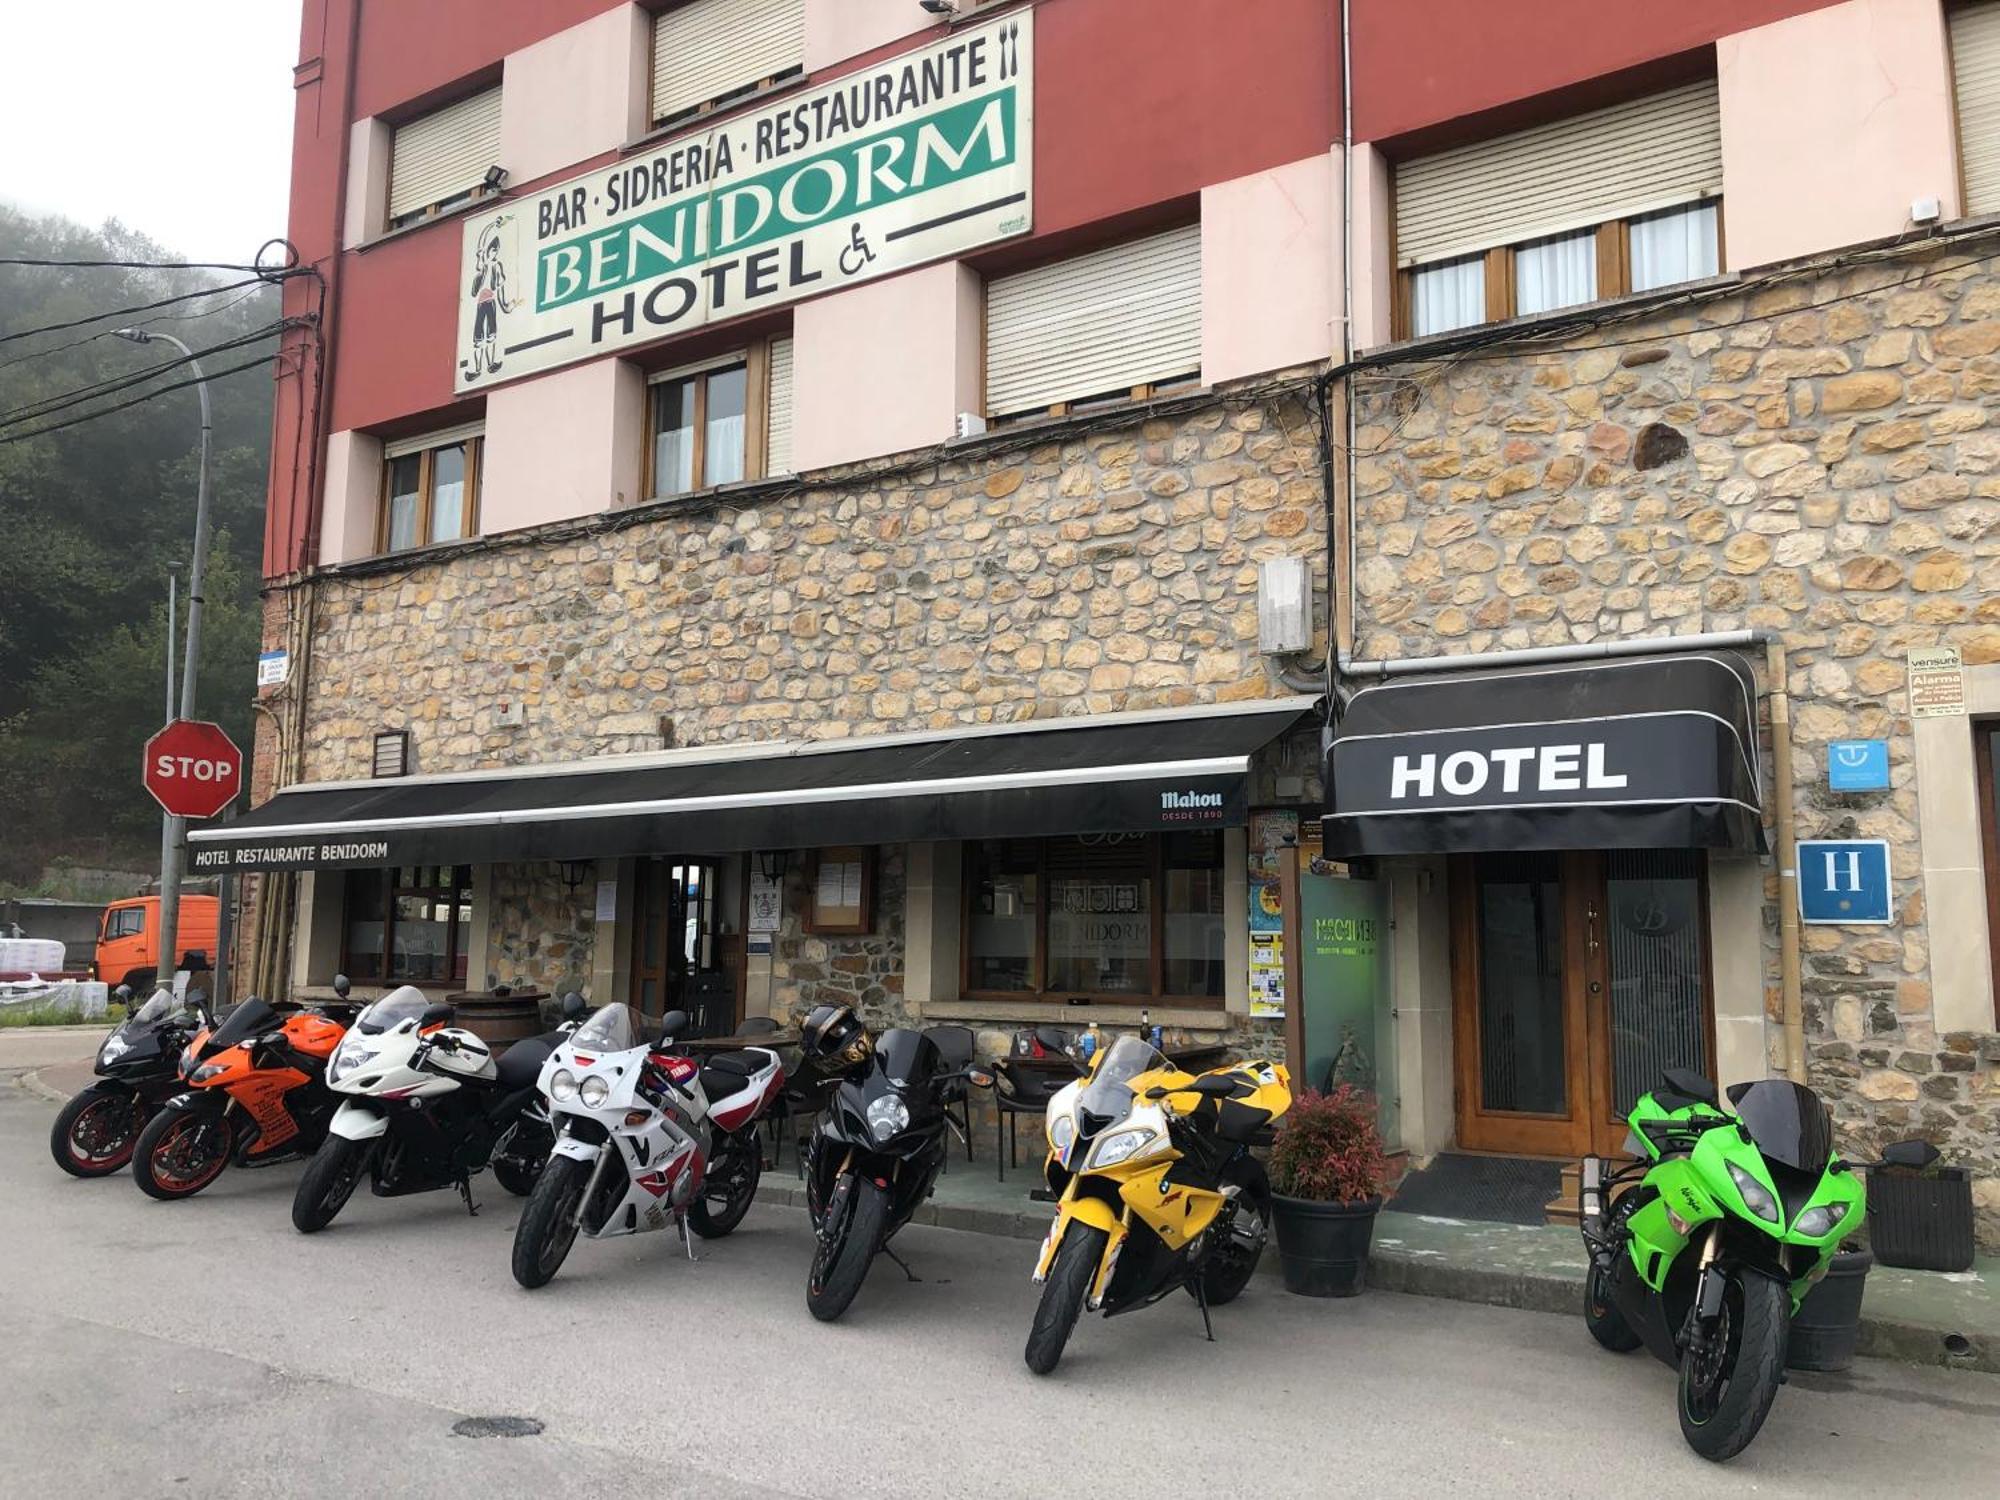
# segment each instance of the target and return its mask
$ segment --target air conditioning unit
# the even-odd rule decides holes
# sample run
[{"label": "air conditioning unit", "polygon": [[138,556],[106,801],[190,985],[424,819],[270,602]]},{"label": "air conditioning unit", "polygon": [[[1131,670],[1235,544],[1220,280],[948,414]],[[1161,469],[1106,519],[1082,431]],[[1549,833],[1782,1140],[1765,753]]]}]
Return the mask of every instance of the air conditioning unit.
[{"label": "air conditioning unit", "polygon": [[988,429],[987,418],[977,412],[959,412],[956,417],[956,436],[961,439],[973,437],[984,434]]}]

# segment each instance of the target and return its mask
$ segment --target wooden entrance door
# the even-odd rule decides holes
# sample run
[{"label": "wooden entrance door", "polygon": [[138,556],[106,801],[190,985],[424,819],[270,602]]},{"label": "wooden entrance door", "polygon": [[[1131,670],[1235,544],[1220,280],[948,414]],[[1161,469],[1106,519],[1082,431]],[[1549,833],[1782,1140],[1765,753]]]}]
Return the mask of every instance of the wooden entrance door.
[{"label": "wooden entrance door", "polygon": [[1638,1095],[1654,1088],[1664,1067],[1711,1068],[1713,1026],[1704,857],[1697,851],[1609,851],[1493,853],[1457,858],[1452,870],[1454,1029],[1458,1142],[1463,1149],[1565,1157],[1614,1152],[1625,1138],[1624,1115]]},{"label": "wooden entrance door", "polygon": [[632,960],[633,1002],[647,1019],[656,1021],[669,1010],[686,1009],[692,1018],[691,1036],[725,1035],[736,1026],[733,986],[721,972],[718,949],[717,868],[713,863],[651,858],[638,863]]}]

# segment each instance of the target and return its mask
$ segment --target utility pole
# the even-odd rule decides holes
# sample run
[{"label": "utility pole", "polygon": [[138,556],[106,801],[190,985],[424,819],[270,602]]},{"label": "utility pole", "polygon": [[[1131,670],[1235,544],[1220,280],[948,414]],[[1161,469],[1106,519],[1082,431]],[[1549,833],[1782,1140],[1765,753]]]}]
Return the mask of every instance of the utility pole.
[{"label": "utility pole", "polygon": [[[166,671],[164,725],[172,722],[176,706],[175,643],[177,624],[178,561],[167,564],[168,580],[168,615],[166,637]],[[175,839],[174,819],[163,811],[161,839],[161,867],[163,876],[172,857]]]},{"label": "utility pole", "polygon": [[[196,519],[190,574],[187,622],[178,718],[194,718],[206,563],[210,537],[209,509],[212,421],[207,380],[191,349],[177,337],[140,328],[114,329],[116,336],[139,345],[159,341],[178,349],[194,373],[200,408],[200,444]],[[178,966],[178,924],[185,818],[170,816],[164,822],[160,890],[159,963],[155,982],[171,985]]]}]

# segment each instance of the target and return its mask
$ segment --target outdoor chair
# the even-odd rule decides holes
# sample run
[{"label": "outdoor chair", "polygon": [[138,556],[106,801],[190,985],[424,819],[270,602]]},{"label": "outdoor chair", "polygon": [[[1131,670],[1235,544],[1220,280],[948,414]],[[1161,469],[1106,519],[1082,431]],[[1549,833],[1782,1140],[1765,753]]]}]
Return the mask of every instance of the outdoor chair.
[{"label": "outdoor chair", "polygon": [[[1081,1072],[1068,1052],[1070,1037],[1054,1028],[1042,1027],[1035,1032],[1048,1058],[1031,1060],[1043,1066],[1022,1066],[1029,1059],[1009,1058],[995,1061],[996,1161],[999,1181],[1003,1182],[1009,1160],[1018,1168],[1018,1116],[1028,1113],[1040,1121],[1051,1098]],[[1050,1059],[1068,1064],[1066,1070],[1050,1067]],[[1000,1136],[1006,1134],[1006,1150],[1002,1150]]]}]

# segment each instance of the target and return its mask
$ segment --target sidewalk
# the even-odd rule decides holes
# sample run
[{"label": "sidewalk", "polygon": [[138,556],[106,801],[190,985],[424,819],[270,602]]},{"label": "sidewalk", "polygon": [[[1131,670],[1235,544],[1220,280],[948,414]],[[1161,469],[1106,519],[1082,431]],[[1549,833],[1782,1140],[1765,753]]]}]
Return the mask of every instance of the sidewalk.
[{"label": "sidewalk", "polygon": [[[1401,1214],[1386,1209],[1378,1218],[1370,1261],[1369,1285],[1382,1290],[1563,1314],[1580,1314],[1587,1258],[1575,1228],[1513,1225]],[[1971,1271],[1951,1276],[1876,1266],[1867,1279],[1859,1346],[1861,1355],[2000,1374],[2000,1257],[1980,1256]],[[990,1155],[968,1164],[960,1148],[916,1222],[1038,1242],[1047,1230],[1052,1209],[1026,1196],[1039,1182],[1039,1163],[1009,1169],[1006,1184],[997,1183]],[[759,1191],[760,1201],[806,1205],[788,1141],[784,1163],[768,1172]],[[1276,1251],[1266,1255],[1261,1271],[1276,1274]]]}]

